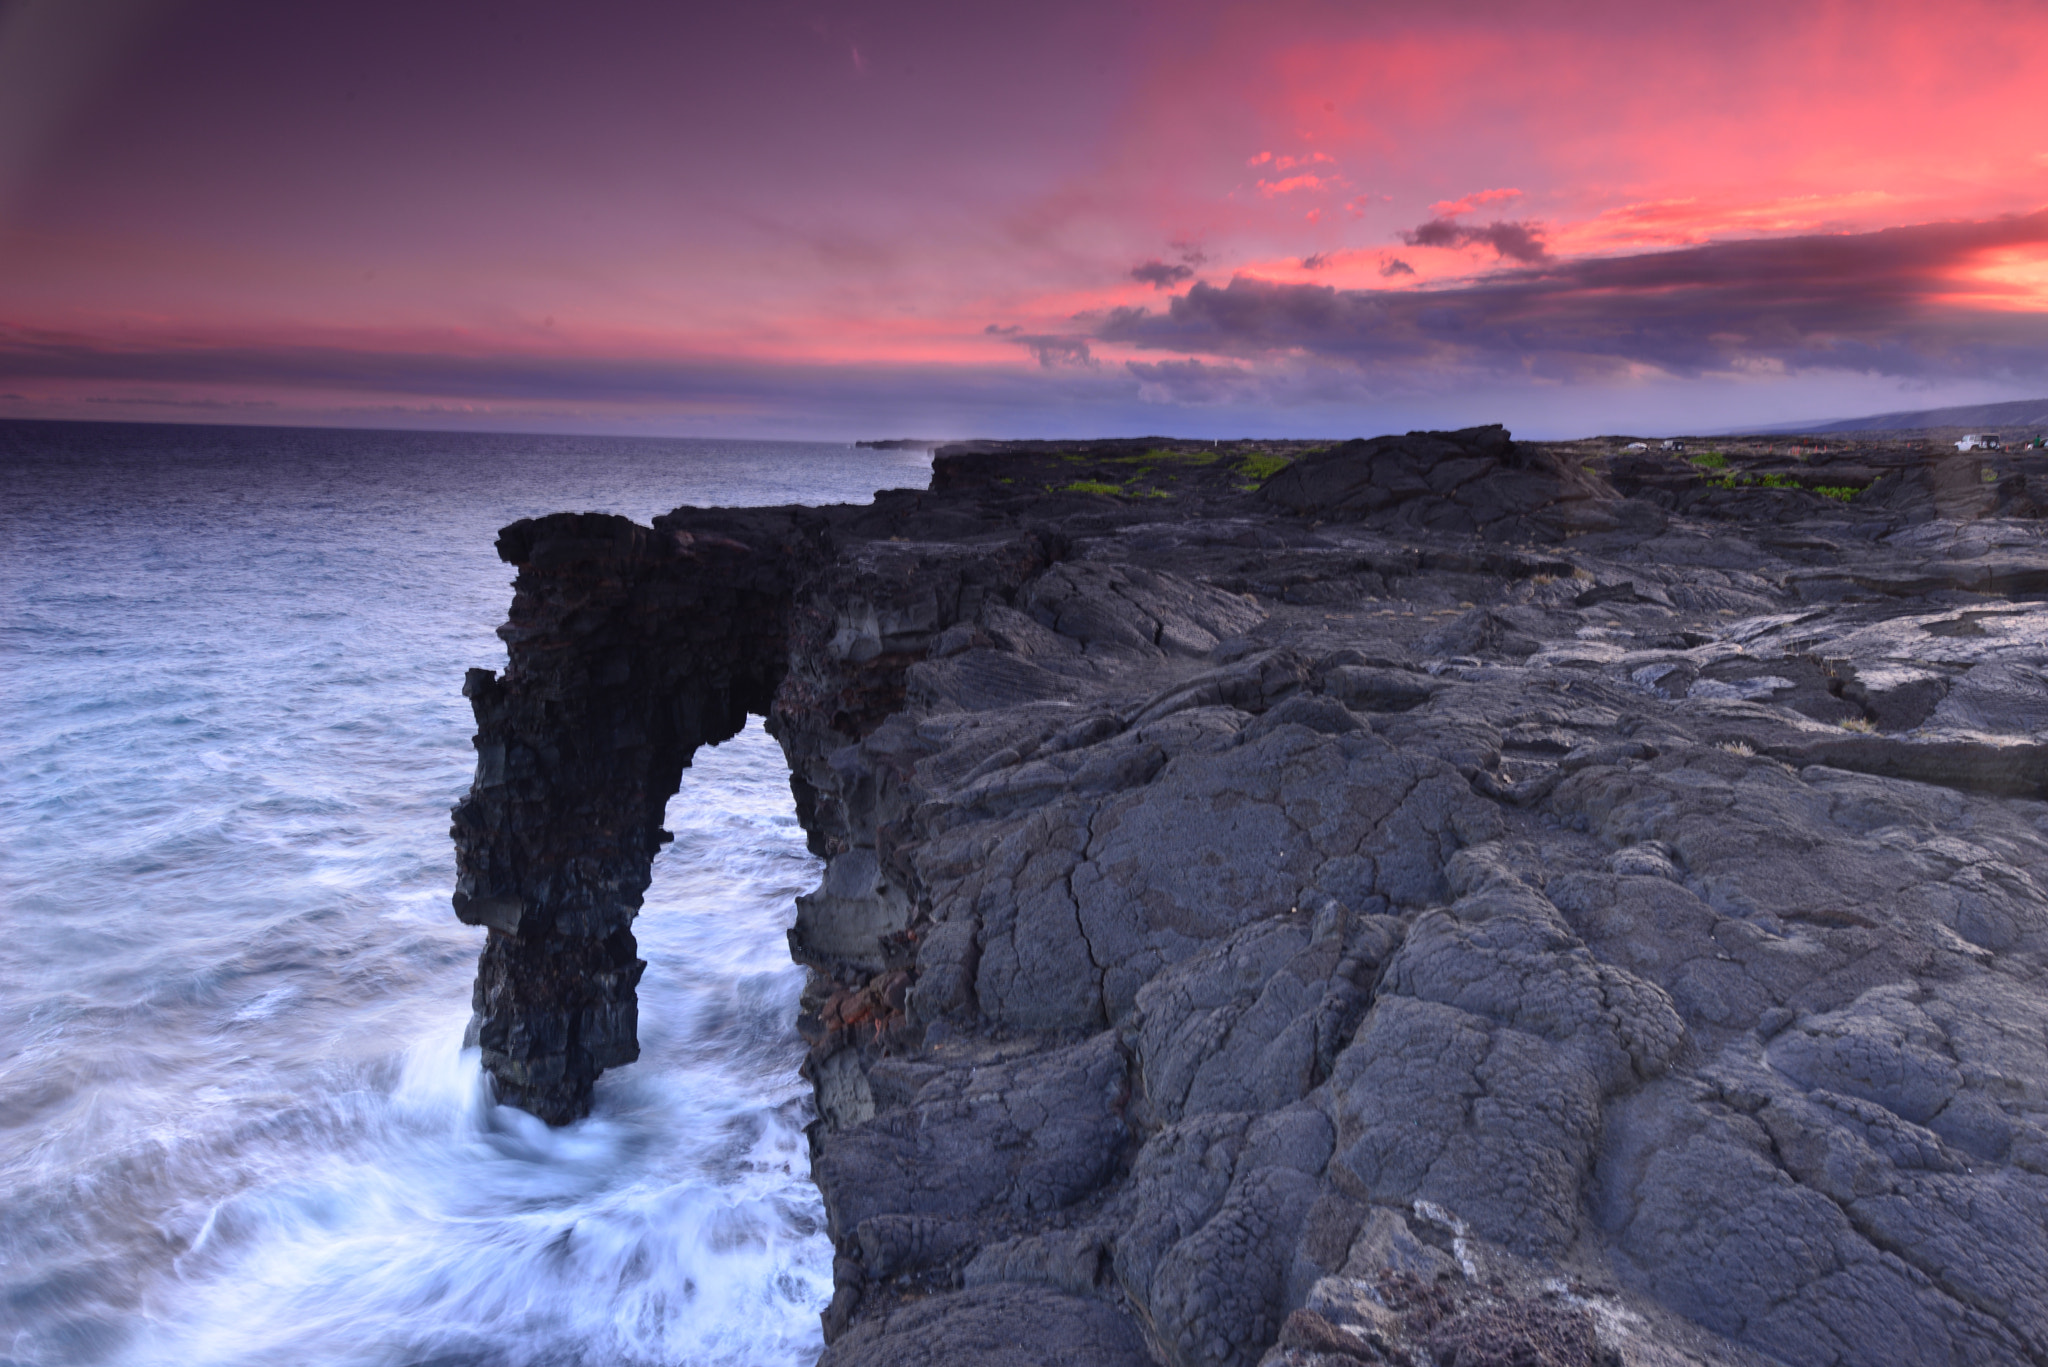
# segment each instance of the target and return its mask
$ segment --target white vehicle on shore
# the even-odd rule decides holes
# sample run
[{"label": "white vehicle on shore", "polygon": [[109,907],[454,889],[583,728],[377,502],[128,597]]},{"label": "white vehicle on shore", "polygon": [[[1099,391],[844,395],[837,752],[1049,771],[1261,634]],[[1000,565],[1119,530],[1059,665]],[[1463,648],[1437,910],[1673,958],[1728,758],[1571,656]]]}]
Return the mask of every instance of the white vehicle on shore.
[{"label": "white vehicle on shore", "polygon": [[1967,434],[1954,445],[1959,452],[1978,450],[2002,450],[2001,440],[1997,434]]}]

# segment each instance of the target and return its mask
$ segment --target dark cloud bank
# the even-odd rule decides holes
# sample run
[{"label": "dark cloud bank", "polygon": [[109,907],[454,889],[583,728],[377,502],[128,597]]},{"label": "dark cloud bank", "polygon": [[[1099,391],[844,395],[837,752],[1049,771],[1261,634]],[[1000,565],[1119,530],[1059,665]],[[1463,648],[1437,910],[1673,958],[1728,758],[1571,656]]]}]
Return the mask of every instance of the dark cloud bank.
[{"label": "dark cloud bank", "polygon": [[1286,353],[1370,368],[1478,369],[1591,380],[1642,364],[1682,378],[1764,365],[1787,370],[1826,368],[1914,378],[1985,374],[2038,375],[2048,370],[2048,315],[1974,304],[1959,296],[1958,273],[1989,250],[2048,244],[2048,211],[1990,221],[1925,224],[1867,233],[1743,241],[1607,259],[1551,260],[1525,224],[1467,228],[1449,221],[1427,223],[1410,236],[1422,246],[1485,242],[1510,260],[1532,251],[1537,261],[1454,289],[1356,290],[1237,277],[1221,288],[1198,281],[1160,312],[1138,307],[1115,310],[1095,320],[1090,340],[1227,357]]},{"label": "dark cloud bank", "polygon": [[1533,264],[1546,259],[1546,249],[1539,227],[1533,223],[1517,221],[1502,221],[1482,226],[1465,225],[1452,218],[1440,217],[1399,235],[1406,244],[1413,246],[1456,248],[1478,245],[1492,248],[1498,258]]},{"label": "dark cloud bank", "polygon": [[1187,264],[1170,264],[1154,259],[1140,264],[1128,272],[1131,278],[1159,289],[1170,288],[1193,277],[1195,271]]},{"label": "dark cloud bank", "polygon": [[[1435,409],[1480,398],[1495,407],[1515,382],[1565,380],[1597,387],[1645,366],[1678,378],[1769,370],[1834,370],[1913,380],[2048,378],[2048,314],[1972,302],[1955,281],[1983,252],[2048,247],[2048,212],[1984,222],[1928,224],[1877,232],[1750,241],[1600,260],[1545,260],[1452,288],[1355,290],[1236,277],[1223,287],[1196,281],[1160,309],[1130,308],[1078,320],[1073,332],[1053,335],[990,323],[991,352],[1019,347],[1039,363],[1024,372],[992,355],[986,367],[879,363],[861,366],[624,356],[490,354],[438,349],[426,338],[410,348],[190,339],[127,339],[0,326],[0,398],[23,410],[47,405],[28,396],[97,391],[102,412],[133,404],[194,410],[230,389],[234,407],[299,404],[306,394],[412,402],[543,403],[592,412],[690,409],[788,429],[868,424],[1066,434],[1157,423],[1156,403],[1236,407],[1268,426],[1310,421],[1306,404],[1348,414],[1425,394]],[[1092,349],[1104,342],[1181,355],[1106,367]]]},{"label": "dark cloud bank", "polygon": [[[1155,410],[1135,399],[1139,383],[1119,370],[1093,365],[1085,339],[1037,336],[991,325],[991,340],[1024,347],[1045,367],[1023,371],[992,356],[987,366],[896,364],[855,365],[619,356],[462,354],[423,344],[398,351],[340,344],[283,344],[171,338],[124,344],[85,334],[8,327],[0,322],[0,409],[24,415],[120,417],[138,413],[181,420],[326,421],[338,415],[379,425],[414,424],[440,413],[434,425],[527,427],[522,413],[539,404],[575,429],[636,428],[646,419],[706,428],[724,435],[823,436],[916,430],[941,434],[1008,433],[1027,415],[1032,433],[1077,437],[1127,425],[1135,408],[1156,424]],[[464,415],[465,403],[487,410]]]}]

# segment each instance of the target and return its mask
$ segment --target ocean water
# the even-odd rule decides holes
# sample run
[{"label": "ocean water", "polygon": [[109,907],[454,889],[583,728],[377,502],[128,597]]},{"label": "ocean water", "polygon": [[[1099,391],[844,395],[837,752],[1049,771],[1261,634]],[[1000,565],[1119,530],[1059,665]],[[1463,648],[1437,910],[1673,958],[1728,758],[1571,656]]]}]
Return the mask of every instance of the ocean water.
[{"label": "ocean water", "polygon": [[458,688],[466,666],[500,667],[511,571],[492,552],[495,529],[523,515],[594,508],[644,518],[677,505],[865,501],[876,488],[924,486],[927,455],[798,444],[0,423],[0,1015],[0,1364],[347,1364],[351,1367],[559,1364],[798,1364],[814,1358],[831,1265],[802,1131],[811,1114],[793,1025],[801,977],[782,935],[819,871],[797,828],[779,752],[757,727],[699,757],[665,823],[673,831],[640,918],[642,1060],[603,1079],[591,1118],[557,1131],[493,1103],[462,1035],[479,932],[452,919],[448,808],[470,781],[472,721]]}]

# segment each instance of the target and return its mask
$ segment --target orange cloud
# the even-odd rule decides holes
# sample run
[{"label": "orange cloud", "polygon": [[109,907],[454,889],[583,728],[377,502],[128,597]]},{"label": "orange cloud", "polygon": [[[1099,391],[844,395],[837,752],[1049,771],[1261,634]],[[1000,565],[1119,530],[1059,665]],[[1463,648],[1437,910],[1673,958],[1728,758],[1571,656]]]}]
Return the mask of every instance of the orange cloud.
[{"label": "orange cloud", "polygon": [[1942,303],[1997,310],[2004,313],[2048,314],[2048,245],[2034,244],[1987,250],[1950,275],[1951,289],[1935,296]]}]

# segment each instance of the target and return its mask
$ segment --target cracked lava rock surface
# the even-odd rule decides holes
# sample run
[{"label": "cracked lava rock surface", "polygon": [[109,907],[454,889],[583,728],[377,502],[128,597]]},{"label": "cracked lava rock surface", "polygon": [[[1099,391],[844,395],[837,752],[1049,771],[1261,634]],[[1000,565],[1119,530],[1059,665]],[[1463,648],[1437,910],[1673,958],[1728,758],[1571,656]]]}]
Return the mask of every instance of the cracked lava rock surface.
[{"label": "cracked lava rock surface", "polygon": [[1879,444],[1792,455],[1753,441],[1715,468],[1610,442],[1519,444],[1497,426],[1338,444],[1004,443],[941,449],[931,488],[841,508],[679,509],[646,527],[604,514],[558,514],[505,528],[498,549],[518,569],[504,676],[471,670],[478,777],[455,814],[458,916],[486,928],[472,1032],[502,1099],[559,1124],[586,1113],[597,1075],[636,1057],[634,918],[690,755],[762,715],[787,756],[800,819],[828,872],[799,904],[790,947],[813,972],[802,1021],[818,1106],[812,1154],[836,1255],[827,1367],[1454,1364],[2048,1364],[2048,519],[2048,465]]}]

